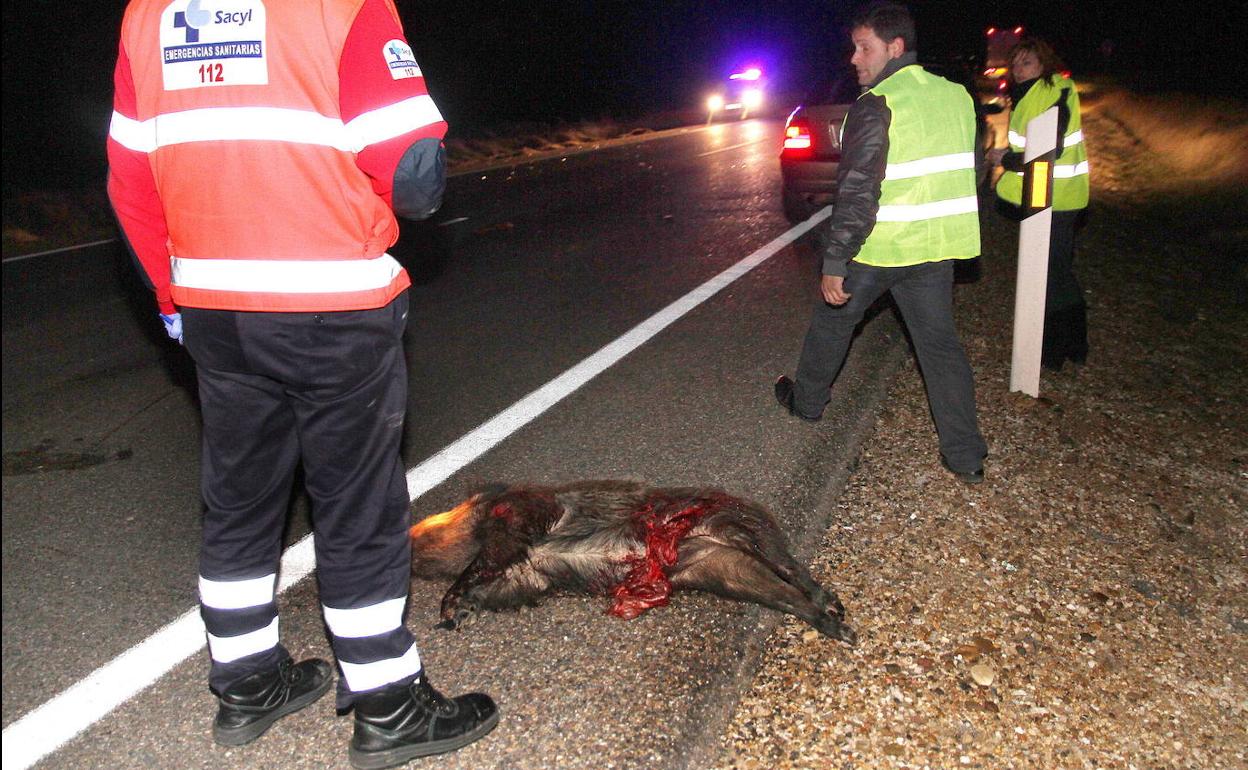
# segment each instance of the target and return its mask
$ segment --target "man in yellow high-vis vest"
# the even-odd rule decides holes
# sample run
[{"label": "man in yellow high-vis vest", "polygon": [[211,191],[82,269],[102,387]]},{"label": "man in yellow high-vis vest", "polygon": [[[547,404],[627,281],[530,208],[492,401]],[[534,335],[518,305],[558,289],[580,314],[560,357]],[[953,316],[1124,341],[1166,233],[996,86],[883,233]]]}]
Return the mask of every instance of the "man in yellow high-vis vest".
[{"label": "man in yellow high-vis vest", "polygon": [[793,416],[818,421],[829,398],[829,389],[846,356],[853,332],[869,307],[886,291],[892,293],[914,342],[939,438],[941,459],[945,467],[966,483],[981,483],[987,447],[978,427],[972,374],[953,321],[952,298],[954,260],[975,258],[980,252],[975,166],[975,116],[972,98],[964,88],[927,72],[916,63],[914,20],[905,6],[888,3],[871,6],[855,19],[851,33],[855,51],[851,60],[866,91],[850,109],[842,126],[842,158],[838,170],[836,202],[822,238],[821,296],[805,339],[795,379],[781,376],[775,384],[775,397]]}]

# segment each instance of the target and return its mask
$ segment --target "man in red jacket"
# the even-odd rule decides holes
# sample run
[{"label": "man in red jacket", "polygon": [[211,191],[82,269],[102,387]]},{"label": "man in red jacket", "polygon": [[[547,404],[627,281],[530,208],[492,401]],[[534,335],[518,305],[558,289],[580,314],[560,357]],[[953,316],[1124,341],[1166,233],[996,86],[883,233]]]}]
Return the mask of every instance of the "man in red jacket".
[{"label": "man in red jacket", "polygon": [[225,10],[200,0],[133,0],[126,11],[115,78],[115,108],[109,135],[109,192],[126,240],[154,294],[166,331],[186,347],[196,364],[203,423],[202,485],[205,509],[198,587],[211,658],[209,686],[220,701],[213,736],[225,746],[254,741],[278,719],[315,701],[332,685],[332,668],[323,660],[294,661],[279,641],[276,584],[283,530],[296,468],[302,465],[310,498],[320,596],[339,670],[337,707],[356,711],[349,757],[356,767],[384,767],[463,746],[490,732],[499,719],[493,700],[479,692],[448,699],[431,687],[403,617],[410,579],[409,500],[399,451],[407,394],[402,337],[407,315],[408,274],[386,251],[399,236],[395,215],[423,219],[438,209],[445,184],[444,120],[428,92],[391,0],[242,0]]}]

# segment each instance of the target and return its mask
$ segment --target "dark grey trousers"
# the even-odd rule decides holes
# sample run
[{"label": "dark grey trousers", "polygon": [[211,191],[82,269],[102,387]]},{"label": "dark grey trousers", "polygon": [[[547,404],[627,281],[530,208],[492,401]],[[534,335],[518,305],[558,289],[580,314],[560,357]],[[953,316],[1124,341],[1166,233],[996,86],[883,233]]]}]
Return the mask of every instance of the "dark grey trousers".
[{"label": "dark grey trousers", "polygon": [[[182,308],[187,348],[196,363],[203,423],[202,483],[205,507],[199,575],[212,581],[241,581],[277,573],[296,468],[302,464],[310,504],[321,604],[343,610],[372,607],[408,596],[411,566],[409,502],[400,448],[407,398],[407,373],[402,344],[409,300],[404,292],[388,306],[372,310],[317,313],[243,312]],[[367,635],[330,636],[338,662],[360,666],[401,658],[414,644],[414,636],[403,626]],[[275,602],[242,608],[200,607],[206,628],[214,637],[233,638],[265,628],[278,614]],[[289,654],[279,645],[235,660],[211,662],[210,687],[219,693],[243,676],[270,669]],[[338,707],[345,708],[355,696],[339,676]]]},{"label": "dark grey trousers", "polygon": [[795,379],[794,407],[807,416],[820,415],[830,398],[829,390],[846,357],[853,333],[869,307],[886,292],[891,292],[914,343],[940,445],[940,451],[951,468],[965,473],[979,469],[988,450],[978,427],[972,373],[957,334],[952,309],[953,260],[895,268],[879,268],[850,261],[844,289],[853,295],[845,305],[836,308],[819,299],[803,347]]}]

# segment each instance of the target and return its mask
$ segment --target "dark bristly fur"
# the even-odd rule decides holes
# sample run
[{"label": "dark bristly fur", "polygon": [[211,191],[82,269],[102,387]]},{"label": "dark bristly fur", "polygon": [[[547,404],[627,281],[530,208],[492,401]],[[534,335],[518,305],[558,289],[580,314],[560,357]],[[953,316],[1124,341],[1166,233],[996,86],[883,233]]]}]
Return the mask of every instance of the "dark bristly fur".
[{"label": "dark bristly fur", "polygon": [[776,522],[761,506],[711,488],[652,488],[630,481],[586,481],[551,487],[494,485],[481,490],[453,510],[426,519],[412,527],[414,576],[455,579],[442,601],[440,627],[455,629],[471,621],[477,611],[504,609],[535,603],[554,589],[616,596],[612,613],[627,618],[664,603],[669,590],[692,589],[758,604],[799,617],[826,635],[855,644],[854,630],[843,624],[844,610],[835,593],[821,588],[792,556]]}]

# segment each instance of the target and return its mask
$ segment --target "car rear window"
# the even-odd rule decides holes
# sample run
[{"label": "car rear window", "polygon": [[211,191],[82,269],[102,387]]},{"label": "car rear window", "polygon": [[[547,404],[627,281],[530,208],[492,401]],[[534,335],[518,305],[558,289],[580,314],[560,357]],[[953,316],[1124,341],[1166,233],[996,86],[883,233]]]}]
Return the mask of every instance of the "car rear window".
[{"label": "car rear window", "polygon": [[812,89],[808,93],[804,102],[809,105],[820,104],[851,104],[858,98],[862,91],[853,72],[839,71],[833,73],[821,81]]}]

